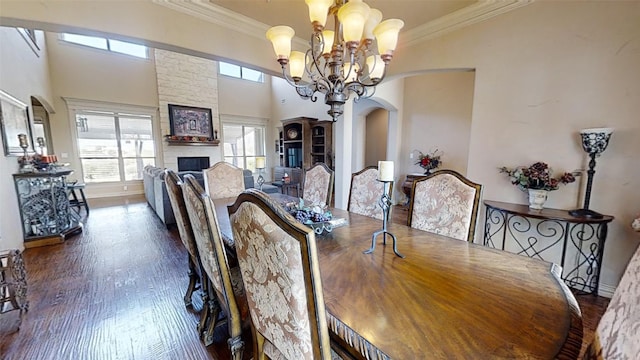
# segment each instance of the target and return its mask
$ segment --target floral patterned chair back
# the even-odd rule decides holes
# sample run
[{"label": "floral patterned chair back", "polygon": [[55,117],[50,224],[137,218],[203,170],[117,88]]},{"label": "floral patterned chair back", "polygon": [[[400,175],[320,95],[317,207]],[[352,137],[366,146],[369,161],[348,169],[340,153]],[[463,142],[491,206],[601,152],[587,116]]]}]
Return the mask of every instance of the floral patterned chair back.
[{"label": "floral patterned chair back", "polygon": [[254,347],[254,359],[263,359],[265,355],[272,359],[331,359],[331,351],[314,232],[309,228],[302,225],[265,194],[255,189],[248,189],[229,207],[230,219],[237,255],[248,300],[255,342]]},{"label": "floral patterned chair back", "polygon": [[[374,165],[352,174],[351,184],[348,202],[347,211],[378,219],[383,219],[383,212],[378,203],[384,191],[384,183],[377,181],[378,173],[378,168]],[[393,190],[393,181],[389,189]]]},{"label": "floral patterned chair back", "polygon": [[333,182],[334,172],[323,163],[318,163],[306,170],[305,169],[303,188],[303,199],[314,204],[323,204],[330,205],[333,186]]},{"label": "floral patterned chair back", "polygon": [[215,328],[220,322],[218,318],[219,310],[216,304],[220,305],[226,317],[226,323],[230,339],[227,342],[229,346],[234,360],[242,360],[244,344],[241,338],[242,330],[242,319],[248,318],[248,307],[246,301],[246,297],[240,276],[239,268],[230,268],[220,232],[217,217],[211,199],[204,191],[196,179],[191,175],[185,175],[184,198],[196,242],[202,265],[208,278],[210,291],[208,295],[209,304],[208,317],[208,324],[205,336],[205,344],[209,345],[213,340],[213,333]]},{"label": "floral patterned chair back", "polygon": [[182,188],[182,182],[176,173],[170,169],[165,169],[165,184],[171,205],[175,218],[181,241],[187,250],[189,255],[188,260],[188,265],[190,281],[184,299],[186,307],[192,304],[191,298],[197,283],[202,283],[200,276],[200,263],[199,256],[193,233],[184,200]]},{"label": "floral patterned chair back", "polygon": [[245,190],[243,171],[243,169],[239,168],[232,164],[225,162],[217,162],[217,163],[203,171],[204,180],[206,193],[213,199],[217,199],[231,197],[236,197]]},{"label": "floral patterned chair back", "polygon": [[411,227],[458,239],[472,242],[473,240],[482,186],[469,180],[454,170],[439,170],[426,177],[413,181],[411,201],[409,206],[408,225]]},{"label": "floral patterned chair back", "polygon": [[631,259],[622,277],[606,310],[599,322],[592,342],[585,353],[584,359],[593,360],[616,359],[637,359],[640,355],[640,307],[638,303],[640,298],[640,247],[638,247]]}]

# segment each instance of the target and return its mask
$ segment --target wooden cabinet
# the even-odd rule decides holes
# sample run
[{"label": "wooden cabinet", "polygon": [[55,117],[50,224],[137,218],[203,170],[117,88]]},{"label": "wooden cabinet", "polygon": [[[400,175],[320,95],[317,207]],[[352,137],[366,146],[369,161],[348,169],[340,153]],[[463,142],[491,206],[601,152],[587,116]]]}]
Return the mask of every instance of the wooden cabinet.
[{"label": "wooden cabinet", "polygon": [[316,163],[320,162],[324,163],[331,168],[333,168],[332,121],[319,121],[313,118],[301,117],[298,118],[283,120],[283,127],[279,141],[282,143],[282,150],[279,155],[281,159],[281,165],[286,167],[307,169]]}]

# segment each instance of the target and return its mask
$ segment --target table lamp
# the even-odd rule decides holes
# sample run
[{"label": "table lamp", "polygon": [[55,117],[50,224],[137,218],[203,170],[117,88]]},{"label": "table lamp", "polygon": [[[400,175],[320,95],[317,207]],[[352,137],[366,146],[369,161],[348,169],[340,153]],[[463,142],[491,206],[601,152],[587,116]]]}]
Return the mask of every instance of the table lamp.
[{"label": "table lamp", "polygon": [[262,190],[263,185],[265,181],[265,180],[262,175],[262,173],[265,167],[265,157],[257,157],[256,160],[256,169],[258,169],[259,175],[257,180],[257,184],[258,184],[260,190]]},{"label": "table lamp", "polygon": [[589,205],[592,187],[593,179],[595,172],[594,168],[596,164],[595,159],[598,156],[605,150],[608,145],[613,129],[609,128],[591,128],[589,129],[584,129],[580,131],[584,151],[588,153],[590,158],[589,165],[589,169],[587,172],[587,182],[583,208],[569,211],[570,215],[577,217],[598,219],[603,217],[603,215],[599,213],[589,209]]}]

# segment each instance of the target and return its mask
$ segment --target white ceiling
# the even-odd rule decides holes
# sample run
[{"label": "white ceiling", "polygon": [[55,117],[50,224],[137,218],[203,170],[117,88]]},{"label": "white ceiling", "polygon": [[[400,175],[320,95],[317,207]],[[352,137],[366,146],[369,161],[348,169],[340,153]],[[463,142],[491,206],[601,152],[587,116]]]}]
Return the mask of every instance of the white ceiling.
[{"label": "white ceiling", "polygon": [[[403,20],[405,25],[400,34],[400,46],[408,46],[421,41],[439,36],[455,30],[493,17],[529,4],[535,0],[363,0],[369,5],[380,10],[383,14],[383,19],[396,18]],[[297,40],[303,44],[307,43],[312,31],[308,15],[308,8],[304,0],[153,0],[154,3],[165,6],[250,35],[265,39],[265,32],[269,27],[277,25],[288,25],[295,29]]]}]

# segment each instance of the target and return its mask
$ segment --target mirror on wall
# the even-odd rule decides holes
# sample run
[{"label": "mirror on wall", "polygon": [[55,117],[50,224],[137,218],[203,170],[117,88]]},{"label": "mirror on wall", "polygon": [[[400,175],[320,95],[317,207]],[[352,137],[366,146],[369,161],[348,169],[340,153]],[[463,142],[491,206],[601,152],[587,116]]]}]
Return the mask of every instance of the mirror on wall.
[{"label": "mirror on wall", "polygon": [[31,104],[33,112],[32,132],[34,144],[34,148],[40,155],[48,155],[54,153],[49,121],[49,114],[45,108],[37,98],[31,96]]}]

